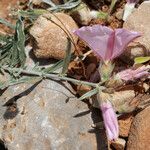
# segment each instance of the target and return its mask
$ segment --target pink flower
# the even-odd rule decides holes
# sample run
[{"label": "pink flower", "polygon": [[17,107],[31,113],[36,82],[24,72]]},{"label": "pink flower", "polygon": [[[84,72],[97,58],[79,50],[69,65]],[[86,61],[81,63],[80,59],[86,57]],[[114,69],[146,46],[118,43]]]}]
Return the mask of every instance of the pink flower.
[{"label": "pink flower", "polygon": [[136,79],[140,78],[144,76],[150,75],[150,73],[148,72],[150,68],[149,64],[148,66],[146,66],[142,65],[144,66],[137,68],[139,69],[132,70],[134,69],[127,69],[122,71],[118,73],[117,73],[116,77],[117,76],[121,79],[125,81],[133,80]]},{"label": "pink flower", "polygon": [[112,60],[118,56],[122,54],[129,42],[130,42],[134,39],[140,36],[140,34],[136,32],[125,30],[127,29],[116,29],[114,30],[105,26],[98,25],[95,25],[91,26],[83,27],[81,28],[76,30],[74,33],[87,43],[92,50],[104,61],[107,61]]},{"label": "pink flower", "polygon": [[100,107],[101,107],[102,113],[103,118],[106,131],[107,136],[109,140],[116,140],[118,138],[119,134],[119,130],[117,118],[116,113],[115,113],[113,108],[110,102],[108,100],[107,102],[103,102]]}]

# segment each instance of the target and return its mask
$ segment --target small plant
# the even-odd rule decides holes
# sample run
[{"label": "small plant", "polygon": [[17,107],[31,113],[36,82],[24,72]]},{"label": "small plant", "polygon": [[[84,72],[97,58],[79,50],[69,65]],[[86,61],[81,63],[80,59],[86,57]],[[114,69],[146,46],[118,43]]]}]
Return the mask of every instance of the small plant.
[{"label": "small plant", "polygon": [[[45,78],[50,79],[56,79],[68,81],[79,85],[84,84],[93,87],[93,89],[80,97],[80,100],[90,97],[96,94],[99,102],[99,107],[101,108],[107,135],[109,140],[114,140],[118,138],[119,133],[117,117],[111,102],[111,97],[108,91],[109,87],[105,85],[111,80],[121,80],[122,82],[126,82],[130,80],[135,80],[138,78],[149,75],[149,71],[150,67],[148,66],[144,66],[134,69],[129,69],[121,71],[114,75],[112,74],[115,66],[115,58],[121,55],[124,51],[126,47],[131,41],[140,36],[140,34],[136,32],[125,30],[127,29],[117,29],[113,30],[105,26],[98,25],[83,27],[73,32],[75,34],[85,41],[92,50],[100,59],[99,71],[101,78],[100,83],[95,83],[84,81],[79,80],[67,77],[66,74],[68,67],[70,61],[72,57],[71,54],[71,42],[73,42],[70,36],[68,38],[68,43],[66,53],[66,57],[58,62],[52,66],[45,69],[38,66],[38,63],[34,68],[29,68],[25,65],[26,57],[25,52],[25,48],[26,36],[24,32],[24,23],[21,17],[17,20],[15,28],[15,34],[10,36],[0,36],[0,70],[2,74],[8,73],[10,76],[6,82],[0,82],[0,89],[4,89],[12,85],[21,83],[34,81],[36,82]],[[55,73],[54,71],[61,67],[64,69],[59,73]],[[148,58],[144,58],[144,62],[150,59]],[[6,25],[11,26],[10,23]],[[141,63],[141,58],[139,58],[139,59]],[[136,61],[139,62],[139,60]]]},{"label": "small plant", "polygon": [[[115,65],[112,63],[114,63],[114,59],[119,56],[123,53],[126,47],[131,41],[140,36],[140,34],[136,32],[125,30],[127,29],[118,29],[112,30],[112,29],[105,26],[98,25],[94,25],[94,26],[83,27],[73,32],[88,44],[88,45],[93,51],[100,59],[99,71],[101,78],[101,82],[106,82],[114,78],[114,80],[121,80],[125,81],[137,79],[149,74],[148,69],[149,71],[150,67],[148,66],[142,66],[135,70],[129,69],[123,71],[119,73],[115,76],[111,76]],[[109,140],[114,140],[118,138],[119,132],[116,114],[115,115],[109,94],[109,93],[106,92],[107,86],[104,92],[102,89],[97,92],[98,101],[101,108],[104,122],[107,135]],[[118,79],[115,79],[117,75]]]}]

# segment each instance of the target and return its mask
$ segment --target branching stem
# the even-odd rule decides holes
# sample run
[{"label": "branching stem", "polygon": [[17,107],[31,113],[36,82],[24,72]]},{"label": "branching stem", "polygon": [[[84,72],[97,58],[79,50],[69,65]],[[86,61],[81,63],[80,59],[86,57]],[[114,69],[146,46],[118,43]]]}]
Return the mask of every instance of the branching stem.
[{"label": "branching stem", "polygon": [[43,78],[56,79],[69,81],[76,84],[83,84],[94,87],[97,87],[101,84],[88,82],[87,81],[83,81],[67,77],[62,76],[58,74],[50,74],[42,72],[40,72],[32,70],[28,70],[17,68],[13,68],[2,66],[0,67],[6,71],[11,72],[19,72],[23,74],[38,76],[42,76]]}]

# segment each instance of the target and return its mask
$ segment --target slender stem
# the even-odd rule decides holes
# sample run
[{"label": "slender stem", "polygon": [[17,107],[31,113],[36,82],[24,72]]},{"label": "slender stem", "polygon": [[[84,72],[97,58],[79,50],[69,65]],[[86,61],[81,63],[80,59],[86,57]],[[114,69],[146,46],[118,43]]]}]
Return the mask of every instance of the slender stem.
[{"label": "slender stem", "polygon": [[50,78],[50,79],[54,78],[52,79],[57,79],[69,81],[73,83],[79,84],[83,84],[88,85],[93,87],[97,87],[98,85],[97,83],[93,83],[79,80],[67,77],[61,76],[57,74],[49,74],[41,72],[39,72],[31,70],[26,70],[18,68],[13,68],[1,66],[1,68],[7,71],[12,72],[18,72],[29,75],[42,76],[46,78]]},{"label": "slender stem", "polygon": [[118,0],[112,0],[111,3],[109,10],[109,16],[111,14],[115,5],[117,1]]}]

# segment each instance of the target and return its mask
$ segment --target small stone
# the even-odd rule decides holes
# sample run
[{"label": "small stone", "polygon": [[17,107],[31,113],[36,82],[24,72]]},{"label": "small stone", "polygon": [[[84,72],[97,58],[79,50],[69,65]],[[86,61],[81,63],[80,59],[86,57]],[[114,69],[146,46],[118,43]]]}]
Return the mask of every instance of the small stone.
[{"label": "small stone", "polygon": [[124,139],[120,138],[119,137],[116,141],[112,141],[111,144],[114,149],[115,147],[115,150],[124,150],[125,148],[126,141]]},{"label": "small stone", "polygon": [[[150,51],[150,19],[150,12],[149,14],[150,7],[150,3],[148,0],[147,2],[143,2],[139,7],[139,8],[134,11],[128,18],[126,22],[124,23],[123,27],[129,30],[140,32],[142,36],[136,39],[135,41],[144,47],[142,48],[143,47],[135,48],[133,46],[133,48],[129,46],[131,48],[127,48],[127,51],[123,54],[125,54],[131,57],[129,58],[134,58],[136,56],[142,56],[149,55]],[[144,52],[143,53],[143,48],[144,48]]]},{"label": "small stone", "polygon": [[131,43],[130,43],[121,57],[121,59],[128,63],[131,63],[129,62],[133,63],[134,59],[137,57],[147,56],[148,54],[147,49],[144,47],[146,46],[144,46],[138,42],[133,42]]},{"label": "small stone", "polygon": [[133,121],[133,123],[131,127],[129,136],[127,144],[127,150],[149,150],[150,148],[150,127],[149,125],[150,121],[150,117],[149,113],[150,111],[150,107],[148,107],[136,115]]},{"label": "small stone", "polygon": [[[78,27],[74,21],[69,15],[62,13],[56,13],[53,15],[49,13],[47,14],[41,15],[35,22],[30,31],[30,33],[33,38],[32,42],[33,44],[34,53],[37,58],[47,58],[63,59],[65,56],[65,51],[67,48],[68,41],[67,38],[68,36],[74,40],[75,45],[77,41],[77,37],[72,33],[73,31],[74,30],[78,28]],[[72,52],[74,51],[74,47],[72,44]],[[67,36],[65,32],[67,32],[68,35]]]},{"label": "small stone", "polygon": [[131,125],[133,119],[132,115],[128,115],[118,121],[119,125],[119,135],[122,137],[128,137]]},{"label": "small stone", "polygon": [[119,9],[116,14],[117,15],[115,15],[117,19],[122,20],[123,16],[124,9],[123,11],[123,9]]},{"label": "small stone", "polygon": [[82,3],[78,6],[78,7],[71,11],[71,15],[75,21],[79,24],[84,25],[88,25],[91,20],[90,14],[90,10],[88,6],[86,4]]}]

